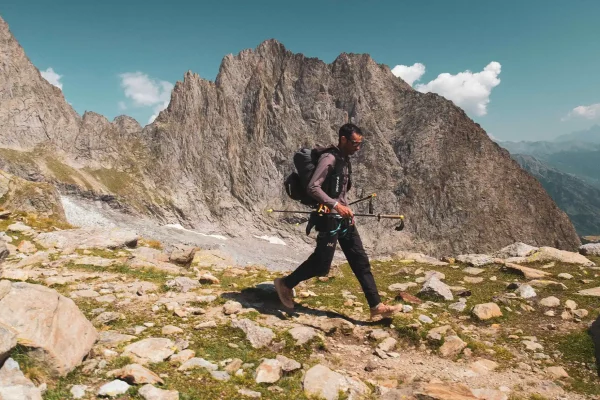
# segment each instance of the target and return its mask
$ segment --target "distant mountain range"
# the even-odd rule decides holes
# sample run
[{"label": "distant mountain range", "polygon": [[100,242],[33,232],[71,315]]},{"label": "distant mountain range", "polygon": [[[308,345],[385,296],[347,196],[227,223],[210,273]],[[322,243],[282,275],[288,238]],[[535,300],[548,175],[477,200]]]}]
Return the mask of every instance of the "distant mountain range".
[{"label": "distant mountain range", "polygon": [[516,154],[512,157],[527,171],[539,180],[542,185],[561,209],[566,212],[569,216],[577,231],[581,236],[594,235],[600,234],[600,189],[588,184],[574,175],[568,174],[554,168],[530,155],[522,155]]},{"label": "distant mountain range", "polygon": [[499,145],[507,149],[511,155],[524,169],[537,178],[559,207],[569,215],[578,233],[582,236],[600,234],[600,125],[594,125],[589,129],[559,136],[552,141],[520,142],[498,142]]},{"label": "distant mountain range", "polygon": [[544,162],[560,171],[572,174],[591,185],[600,188],[600,125],[595,125],[589,129],[560,136],[552,141],[520,142],[498,142],[499,145],[505,148],[512,154],[517,154],[530,155]]}]

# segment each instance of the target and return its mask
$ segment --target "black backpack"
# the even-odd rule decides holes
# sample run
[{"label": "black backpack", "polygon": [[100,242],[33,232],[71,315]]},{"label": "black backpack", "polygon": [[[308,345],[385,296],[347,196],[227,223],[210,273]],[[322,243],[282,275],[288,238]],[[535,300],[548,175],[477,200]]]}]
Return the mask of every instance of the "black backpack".
[{"label": "black backpack", "polygon": [[[284,184],[286,192],[290,198],[310,207],[314,207],[318,205],[317,201],[307,194],[307,188],[315,169],[322,154],[327,153],[333,154],[336,158],[335,168],[327,177],[321,187],[327,195],[333,198],[337,198],[340,194],[342,190],[343,180],[343,163],[337,162],[342,157],[337,148],[333,146],[327,147],[318,147],[313,149],[303,148],[294,153],[293,160],[296,171],[292,173],[285,179]],[[350,177],[351,173],[351,166],[348,161],[348,172],[349,176],[348,187],[350,191],[351,183]]]}]

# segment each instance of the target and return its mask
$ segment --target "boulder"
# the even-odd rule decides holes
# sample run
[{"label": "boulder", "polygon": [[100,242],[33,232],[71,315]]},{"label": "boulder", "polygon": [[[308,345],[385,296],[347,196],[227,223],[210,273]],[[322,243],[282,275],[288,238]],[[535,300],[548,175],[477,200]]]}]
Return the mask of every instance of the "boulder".
[{"label": "boulder", "polygon": [[585,256],[593,256],[600,257],[600,243],[591,243],[580,246],[579,249],[580,254],[581,254]]},{"label": "boulder", "polygon": [[595,266],[595,263],[591,261],[584,256],[577,253],[560,250],[550,247],[541,247],[538,251],[527,257],[527,262],[540,261],[559,261],[565,263],[576,264],[591,267]]},{"label": "boulder", "polygon": [[538,247],[534,247],[521,242],[517,242],[503,248],[494,254],[494,257],[498,258],[505,259],[512,257],[526,257],[530,255],[539,249]]},{"label": "boulder", "polygon": [[97,332],[72,300],[61,295],[54,290],[43,286],[21,282],[0,281],[0,325],[4,325],[16,334],[18,343],[32,349],[31,356],[48,366],[50,370],[60,375],[65,375],[81,363],[84,357],[88,354],[97,338]]}]

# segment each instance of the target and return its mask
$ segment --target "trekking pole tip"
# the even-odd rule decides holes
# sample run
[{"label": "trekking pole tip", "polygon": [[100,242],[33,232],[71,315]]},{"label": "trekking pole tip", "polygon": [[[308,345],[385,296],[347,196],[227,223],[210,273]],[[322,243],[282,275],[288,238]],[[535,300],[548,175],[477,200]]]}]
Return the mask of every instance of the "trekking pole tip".
[{"label": "trekking pole tip", "polygon": [[273,211],[273,209],[267,209],[266,212],[268,213],[272,213]]}]

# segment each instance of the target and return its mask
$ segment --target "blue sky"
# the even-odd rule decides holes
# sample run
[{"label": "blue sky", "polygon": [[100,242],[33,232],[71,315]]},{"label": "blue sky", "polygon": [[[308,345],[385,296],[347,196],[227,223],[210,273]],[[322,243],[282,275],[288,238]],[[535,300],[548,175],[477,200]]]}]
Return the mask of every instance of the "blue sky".
[{"label": "blue sky", "polygon": [[169,89],[188,69],[211,81],[215,79],[222,57],[255,46],[266,39],[275,38],[292,51],[331,62],[342,52],[369,53],[376,61],[391,66],[404,65],[403,77],[421,77],[412,84],[423,91],[435,91],[455,101],[490,134],[501,140],[545,140],[600,123],[600,1],[446,1],[349,1],[327,0],[294,2],[276,1],[229,1],[213,2],[134,0],[75,1],[3,0],[0,13],[34,64],[42,71],[52,68],[67,99],[81,115],[86,110],[99,112],[111,119],[120,114],[131,115],[144,125],[169,100]]}]

